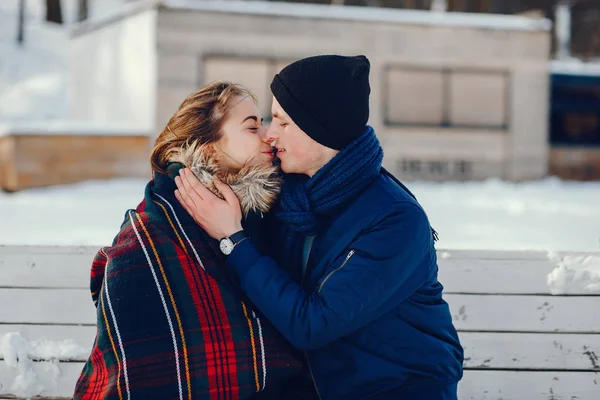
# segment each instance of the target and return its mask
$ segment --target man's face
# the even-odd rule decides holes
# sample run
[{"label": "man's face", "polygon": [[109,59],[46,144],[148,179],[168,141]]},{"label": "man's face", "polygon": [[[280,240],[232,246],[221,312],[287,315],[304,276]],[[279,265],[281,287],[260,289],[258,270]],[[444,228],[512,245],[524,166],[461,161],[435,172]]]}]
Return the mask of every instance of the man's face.
[{"label": "man's face", "polygon": [[287,173],[306,174],[304,175],[312,176],[338,152],[316,142],[301,129],[300,129],[283,109],[274,96],[273,98],[272,112],[273,118],[271,124],[266,134],[267,141],[274,141],[277,149],[277,156],[280,160],[282,170]]}]

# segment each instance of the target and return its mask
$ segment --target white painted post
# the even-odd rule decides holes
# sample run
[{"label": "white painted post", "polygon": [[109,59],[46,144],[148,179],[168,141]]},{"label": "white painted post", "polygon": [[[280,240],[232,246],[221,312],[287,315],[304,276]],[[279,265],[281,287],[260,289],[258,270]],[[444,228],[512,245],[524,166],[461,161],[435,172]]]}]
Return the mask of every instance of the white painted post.
[{"label": "white painted post", "polygon": [[447,0],[433,0],[431,6],[431,11],[436,12],[446,12],[447,10]]},{"label": "white painted post", "polygon": [[555,7],[555,35],[557,54],[557,58],[560,60],[564,60],[570,58],[571,21],[571,5],[563,0]]}]

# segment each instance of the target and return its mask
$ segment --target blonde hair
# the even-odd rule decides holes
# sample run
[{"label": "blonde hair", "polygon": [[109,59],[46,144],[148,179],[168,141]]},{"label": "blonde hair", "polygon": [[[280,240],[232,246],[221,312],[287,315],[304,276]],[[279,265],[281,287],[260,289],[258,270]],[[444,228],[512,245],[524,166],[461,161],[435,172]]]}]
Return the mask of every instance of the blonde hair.
[{"label": "blonde hair", "polygon": [[223,136],[222,127],[230,110],[238,103],[237,99],[249,97],[256,103],[256,98],[248,89],[241,85],[229,82],[219,81],[205,86],[187,96],[158,137],[153,148],[150,161],[153,171],[166,174],[166,167],[173,152],[178,152],[216,142]]}]

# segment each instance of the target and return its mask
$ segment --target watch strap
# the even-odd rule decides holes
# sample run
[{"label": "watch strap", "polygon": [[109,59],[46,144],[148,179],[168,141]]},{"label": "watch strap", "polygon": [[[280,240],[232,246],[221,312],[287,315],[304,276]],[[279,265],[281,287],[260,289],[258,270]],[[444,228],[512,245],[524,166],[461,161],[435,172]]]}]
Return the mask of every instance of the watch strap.
[{"label": "watch strap", "polygon": [[242,241],[248,238],[248,237],[245,231],[243,230],[240,231],[235,233],[228,237],[233,242],[234,246],[238,244]]}]

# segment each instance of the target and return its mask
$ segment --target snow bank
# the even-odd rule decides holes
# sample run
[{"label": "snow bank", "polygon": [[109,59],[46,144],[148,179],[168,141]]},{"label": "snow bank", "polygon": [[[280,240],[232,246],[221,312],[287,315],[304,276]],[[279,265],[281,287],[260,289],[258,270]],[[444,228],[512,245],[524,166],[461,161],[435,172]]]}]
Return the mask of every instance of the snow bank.
[{"label": "snow bank", "polygon": [[[407,182],[407,186],[413,191],[428,214],[430,222],[439,234],[438,249],[485,250],[527,250],[596,252],[600,250],[600,182],[566,182],[555,179],[546,179],[541,181],[522,183],[496,181],[459,183]],[[0,192],[0,244],[11,245],[27,244],[36,245],[109,245],[119,229],[126,210],[137,206],[143,197],[146,179],[117,179],[104,181],[92,181],[78,184],[34,189],[9,194]]]},{"label": "snow bank", "polygon": [[589,255],[585,256],[581,255],[577,256],[567,255],[563,256],[554,252],[548,252],[548,258],[558,266],[548,275],[547,282],[552,294],[557,295],[561,294],[580,293],[600,294],[600,256]]},{"label": "snow bank", "polygon": [[416,196],[427,212],[431,224],[438,231],[440,238],[438,249],[484,250],[518,250],[600,252],[600,182],[577,182],[563,181],[552,177],[537,181],[516,183],[493,180],[478,182],[447,182],[443,183],[423,182],[407,182],[407,186]]},{"label": "snow bank", "polygon": [[[0,358],[3,358],[7,366],[16,370],[17,374],[12,383],[10,390],[14,395],[25,397],[34,396],[52,388],[48,386],[56,385],[56,381],[60,375],[60,360],[80,359],[88,356],[89,350],[71,340],[59,341],[51,341],[44,338],[36,341],[29,341],[19,333],[15,332],[0,336]],[[44,380],[33,369],[35,359],[37,364],[45,366],[41,370],[44,374]]]}]

